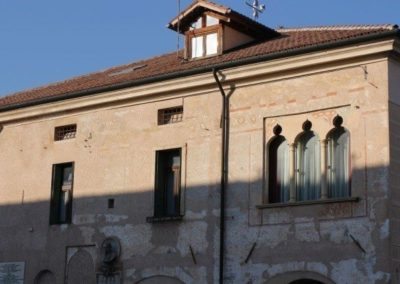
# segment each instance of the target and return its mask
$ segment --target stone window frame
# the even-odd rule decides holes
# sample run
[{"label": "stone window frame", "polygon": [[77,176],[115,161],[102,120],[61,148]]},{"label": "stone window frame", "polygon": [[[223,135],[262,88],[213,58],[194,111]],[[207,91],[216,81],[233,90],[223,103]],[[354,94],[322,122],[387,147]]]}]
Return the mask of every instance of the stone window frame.
[{"label": "stone window frame", "polygon": [[[328,139],[329,135],[336,127],[331,119],[331,127],[322,132],[326,135],[319,135],[324,138],[320,139],[320,148],[321,154],[320,158],[321,166],[320,182],[321,188],[321,194],[319,199],[302,201],[298,201],[296,197],[297,195],[296,182],[294,178],[296,169],[295,165],[296,155],[296,139],[299,134],[295,135],[292,134],[292,139],[287,140],[284,131],[282,135],[288,142],[289,146],[290,164],[290,175],[289,179],[291,180],[290,191],[290,197],[288,202],[278,202],[272,203],[269,199],[269,190],[268,185],[269,181],[268,174],[268,166],[265,167],[265,171],[263,183],[263,203],[255,206],[257,209],[261,209],[281,207],[306,205],[311,204],[329,203],[352,202],[357,202],[361,200],[361,198],[353,194],[351,190],[352,178],[351,179],[352,173],[351,165],[349,168],[348,180],[349,188],[349,196],[334,198],[330,198],[328,195],[327,166],[327,154]],[[265,165],[268,165],[268,158],[267,156],[269,143],[275,138],[271,134],[265,139],[269,142],[265,144],[264,161]],[[278,126],[284,129],[285,124],[287,126],[289,125],[281,122],[276,119],[276,123],[274,127]],[[351,134],[350,129],[342,127],[348,132],[350,137]],[[337,112],[335,112],[336,116],[334,117],[340,116]],[[351,156],[351,149],[349,152],[349,159]],[[317,118],[312,121],[316,121],[320,118]],[[349,161],[349,166],[352,163]],[[348,145],[351,145],[350,141]],[[321,134],[317,132],[318,135]],[[282,129],[279,134],[282,132]]]},{"label": "stone window frame", "polygon": [[[65,163],[53,164],[52,171],[51,193],[50,206],[50,225],[71,224],[72,220],[72,212],[73,192],[75,164],[74,162],[67,162]],[[71,173],[71,177],[70,181],[64,181],[66,168],[70,168]],[[62,215],[66,215],[63,217]]]},{"label": "stone window frame", "polygon": [[[183,220],[185,213],[186,184],[187,160],[187,144],[179,145],[172,145],[164,147],[160,147],[154,148],[154,161],[155,161],[153,174],[155,183],[154,192],[153,196],[154,200],[153,216],[147,217],[146,220],[149,223],[158,223],[179,221]],[[174,215],[157,214],[160,212],[156,207],[158,203],[157,200],[157,183],[158,175],[157,177],[158,159],[158,153],[172,151],[175,150],[180,150],[180,171],[179,188],[178,209]]]}]

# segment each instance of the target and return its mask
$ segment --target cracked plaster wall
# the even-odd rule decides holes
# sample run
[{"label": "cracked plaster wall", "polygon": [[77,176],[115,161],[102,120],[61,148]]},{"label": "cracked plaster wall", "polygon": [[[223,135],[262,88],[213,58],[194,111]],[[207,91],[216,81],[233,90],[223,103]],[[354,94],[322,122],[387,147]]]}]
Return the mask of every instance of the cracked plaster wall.
[{"label": "cracked plaster wall", "polygon": [[[53,272],[59,284],[64,280],[67,247],[94,246],[98,254],[103,239],[110,236],[119,238],[122,248],[121,260],[124,283],[133,283],[155,276],[168,276],[185,283],[218,283],[220,143],[220,94],[216,91],[207,94],[171,99],[156,100],[148,103],[133,102],[118,106],[113,106],[7,124],[0,136],[1,159],[0,214],[7,217],[0,220],[0,261],[25,261],[27,284],[40,271],[47,269]],[[341,67],[283,80],[269,81],[261,77],[253,82],[238,82],[231,99],[231,126],[229,172],[229,187],[227,192],[226,283],[265,283],[286,273],[313,272],[337,283],[389,283],[391,278],[389,251],[388,183],[389,169],[388,104],[387,61],[368,62],[368,78],[360,66]],[[301,123],[307,118],[312,121],[322,137],[329,129],[330,119],[338,113],[345,118],[344,126],[351,132],[352,162],[352,192],[362,200],[355,202],[261,209],[255,208],[262,203],[265,195],[263,182],[264,170],[263,158],[266,141],[271,134],[268,130],[279,120],[289,137],[300,132]],[[147,223],[145,218],[153,215],[154,162],[156,150],[180,147],[186,150],[183,186],[185,197],[185,216],[182,222],[154,224]],[[52,164],[75,161],[73,220],[71,225],[49,226],[49,206]],[[184,105],[184,120],[180,123],[157,127],[157,109]],[[77,138],[69,141],[53,142],[54,127],[71,123],[78,124]],[[108,198],[115,198],[115,209],[107,209]],[[95,259],[97,267],[100,261],[98,255]],[[255,243],[252,255],[248,254]]]}]

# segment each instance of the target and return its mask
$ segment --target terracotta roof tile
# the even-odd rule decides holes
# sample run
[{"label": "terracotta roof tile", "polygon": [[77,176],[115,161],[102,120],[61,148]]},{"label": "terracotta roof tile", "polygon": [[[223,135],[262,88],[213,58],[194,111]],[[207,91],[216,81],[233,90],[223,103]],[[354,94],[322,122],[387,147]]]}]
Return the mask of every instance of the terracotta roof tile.
[{"label": "terracotta roof tile", "polygon": [[249,58],[276,54],[286,51],[299,49],[305,47],[311,47],[320,45],[374,34],[378,35],[393,29],[397,30],[397,26],[385,25],[379,26],[349,26],[290,29],[282,29],[278,31],[283,35],[276,38],[260,42],[237,49],[218,56],[194,60],[186,61],[178,57],[176,52],[171,53],[136,62],[115,67],[102,71],[37,88],[24,91],[0,98],[0,111],[15,105],[39,101],[45,99],[52,98],[56,98],[73,93],[114,86],[125,83],[131,82],[133,83],[143,79],[156,78],[163,75],[192,70],[203,67],[227,63]]}]

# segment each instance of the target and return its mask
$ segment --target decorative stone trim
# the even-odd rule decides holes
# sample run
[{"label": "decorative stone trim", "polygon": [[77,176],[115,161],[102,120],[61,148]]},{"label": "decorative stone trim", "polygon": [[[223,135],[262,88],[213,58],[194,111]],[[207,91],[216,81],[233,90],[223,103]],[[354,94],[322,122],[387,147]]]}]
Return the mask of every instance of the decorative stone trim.
[{"label": "decorative stone trim", "polygon": [[347,198],[340,198],[324,199],[305,201],[300,201],[284,203],[277,203],[265,204],[257,205],[256,208],[259,209],[277,208],[288,207],[299,206],[316,205],[334,203],[356,202],[358,202],[362,199],[359,197],[351,197]]},{"label": "decorative stone trim", "polygon": [[156,217],[152,216],[154,217],[147,217],[146,220],[149,223],[159,223],[168,222],[181,221],[183,220],[183,216],[172,216],[160,217]]}]

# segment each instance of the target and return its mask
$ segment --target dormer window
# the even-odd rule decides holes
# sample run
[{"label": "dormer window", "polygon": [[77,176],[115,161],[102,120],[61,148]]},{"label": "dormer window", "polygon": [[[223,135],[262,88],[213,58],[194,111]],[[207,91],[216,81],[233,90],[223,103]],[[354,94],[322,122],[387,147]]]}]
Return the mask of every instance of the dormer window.
[{"label": "dormer window", "polygon": [[186,35],[188,40],[187,43],[187,48],[190,58],[197,58],[219,54],[221,51],[221,39],[222,29],[217,18],[208,15],[204,15],[200,17],[191,25],[189,30]]},{"label": "dormer window", "polygon": [[227,7],[204,0],[194,0],[192,4],[185,9],[168,24],[169,28],[181,34],[185,35],[185,59],[200,59],[223,54],[244,45],[263,40],[268,40],[276,37],[280,35],[278,32],[263,25]]}]

